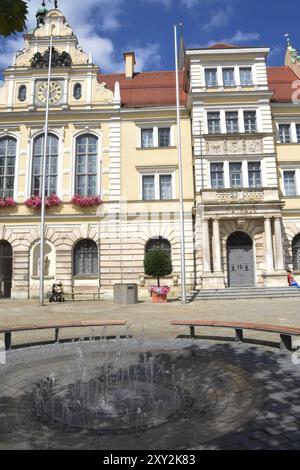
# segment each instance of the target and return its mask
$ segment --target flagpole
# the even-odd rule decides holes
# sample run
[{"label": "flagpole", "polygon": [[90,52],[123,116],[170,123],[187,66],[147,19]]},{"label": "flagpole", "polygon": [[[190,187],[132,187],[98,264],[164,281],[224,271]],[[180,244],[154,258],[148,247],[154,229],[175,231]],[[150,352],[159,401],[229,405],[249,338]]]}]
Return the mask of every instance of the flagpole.
[{"label": "flagpole", "polygon": [[45,291],[44,281],[45,271],[45,196],[46,180],[47,158],[48,131],[49,127],[49,110],[50,88],[51,76],[53,36],[51,34],[50,41],[49,66],[48,67],[47,94],[46,109],[44,135],[44,148],[42,164],[41,194],[41,216],[40,239],[40,307],[45,306]]},{"label": "flagpole", "polygon": [[180,230],[181,252],[181,296],[182,302],[184,305],[187,301],[186,290],[186,276],[185,253],[185,241],[184,218],[184,209],[183,186],[183,177],[182,154],[181,129],[180,100],[179,83],[179,73],[178,54],[177,33],[177,29],[178,25],[176,23],[174,26],[174,36],[175,56],[176,78],[176,94],[177,116],[177,127],[178,149],[179,177],[179,186],[180,208]]}]

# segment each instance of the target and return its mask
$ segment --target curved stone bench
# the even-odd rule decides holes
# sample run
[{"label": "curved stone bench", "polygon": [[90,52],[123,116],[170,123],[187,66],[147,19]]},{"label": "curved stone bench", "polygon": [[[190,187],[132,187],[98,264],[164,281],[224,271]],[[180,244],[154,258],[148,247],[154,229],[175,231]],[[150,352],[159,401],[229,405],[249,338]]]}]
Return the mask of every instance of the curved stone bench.
[{"label": "curved stone bench", "polygon": [[285,326],[263,324],[231,322],[212,321],[198,320],[183,320],[181,321],[177,320],[170,323],[174,326],[188,326],[190,329],[190,337],[195,339],[195,328],[200,327],[227,328],[235,330],[235,342],[243,342],[243,330],[250,330],[273,333],[276,333],[280,335],[280,349],[285,350],[292,351],[292,336],[300,336],[300,328]]},{"label": "curved stone bench", "polygon": [[106,336],[106,328],[110,326],[126,326],[126,320],[104,320],[102,321],[84,321],[64,322],[52,324],[37,324],[17,325],[6,327],[0,327],[0,334],[4,334],[5,342],[5,349],[10,350],[12,346],[12,334],[16,332],[34,331],[41,330],[46,330],[51,329],[55,330],[55,337],[54,342],[59,342],[59,331],[62,329],[80,328],[95,327],[105,327],[105,338]]}]

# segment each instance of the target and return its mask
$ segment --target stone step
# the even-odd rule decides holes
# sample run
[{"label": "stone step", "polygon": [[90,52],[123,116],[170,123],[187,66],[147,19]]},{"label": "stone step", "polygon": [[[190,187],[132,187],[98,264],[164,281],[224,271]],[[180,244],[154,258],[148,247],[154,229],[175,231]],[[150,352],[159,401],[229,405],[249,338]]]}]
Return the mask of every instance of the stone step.
[{"label": "stone step", "polygon": [[[200,300],[211,300],[234,299],[264,298],[278,298],[282,297],[287,298],[300,298],[300,289],[288,287],[259,288],[255,287],[242,287],[240,288],[212,289],[201,290],[195,291],[191,291],[187,293],[187,301]],[[178,299],[181,300],[181,295]]]},{"label": "stone step", "polygon": [[218,289],[202,290],[197,292],[194,296],[194,300],[206,300],[236,299],[259,298],[278,298],[282,297],[289,298],[293,297],[300,298],[300,289],[294,288],[284,287],[282,288],[238,288]]}]

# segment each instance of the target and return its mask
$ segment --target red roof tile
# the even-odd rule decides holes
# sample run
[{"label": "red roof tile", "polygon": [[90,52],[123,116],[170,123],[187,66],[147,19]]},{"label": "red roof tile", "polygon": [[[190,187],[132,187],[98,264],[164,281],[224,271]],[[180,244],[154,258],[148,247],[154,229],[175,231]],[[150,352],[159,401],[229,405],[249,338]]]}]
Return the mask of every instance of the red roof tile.
[{"label": "red roof tile", "polygon": [[[99,74],[99,82],[106,82],[107,88],[113,91],[116,80],[120,83],[122,107],[139,107],[150,106],[148,107],[161,106],[176,106],[176,79],[174,71],[161,71],[157,72],[136,73],[132,79],[127,79],[124,74],[111,74],[109,75]],[[181,105],[186,105],[187,95],[185,83],[185,73],[180,71],[180,85],[181,89],[180,96]]]},{"label": "red roof tile", "polygon": [[209,47],[207,48],[209,49],[226,49],[239,48],[239,46],[227,44],[225,43],[217,43]]},{"label": "red roof tile", "polygon": [[270,90],[274,92],[272,99],[273,102],[292,102],[292,96],[295,90],[292,86],[295,81],[299,79],[295,73],[287,66],[283,66],[281,67],[271,67],[267,68],[267,72],[269,85]]}]

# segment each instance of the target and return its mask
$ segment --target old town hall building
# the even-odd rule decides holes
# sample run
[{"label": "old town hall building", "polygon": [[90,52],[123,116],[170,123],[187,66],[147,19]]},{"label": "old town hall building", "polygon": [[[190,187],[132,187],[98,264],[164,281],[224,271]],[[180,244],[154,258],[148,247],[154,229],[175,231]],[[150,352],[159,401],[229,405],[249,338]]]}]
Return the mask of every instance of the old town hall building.
[{"label": "old town hall building", "polygon": [[[179,178],[177,144],[175,71],[136,73],[134,52],[124,53],[124,73],[103,75],[90,56],[80,48],[75,34],[60,11],[42,8],[37,12],[37,28],[25,34],[24,49],[16,55],[14,63],[4,71],[4,84],[0,90],[0,296],[21,299],[36,298],[39,289],[41,164],[43,151],[45,109],[50,36],[53,36],[52,75],[50,89],[50,117],[46,172],[46,283],[49,288],[55,279],[62,281],[67,292],[93,292],[109,297],[116,282],[133,282],[139,284],[142,295],[154,281],[143,274],[144,252],[160,245],[172,258],[173,274],[164,280],[177,294],[180,283]],[[300,272],[300,156],[298,152],[300,141],[300,102],[295,97],[295,84],[300,76],[300,58],[289,43],[284,67],[266,68],[269,49],[217,44],[211,47],[182,51],[180,78],[181,119],[185,226],[186,272],[188,289],[223,289],[233,287],[278,287],[286,285],[286,268]]]}]

